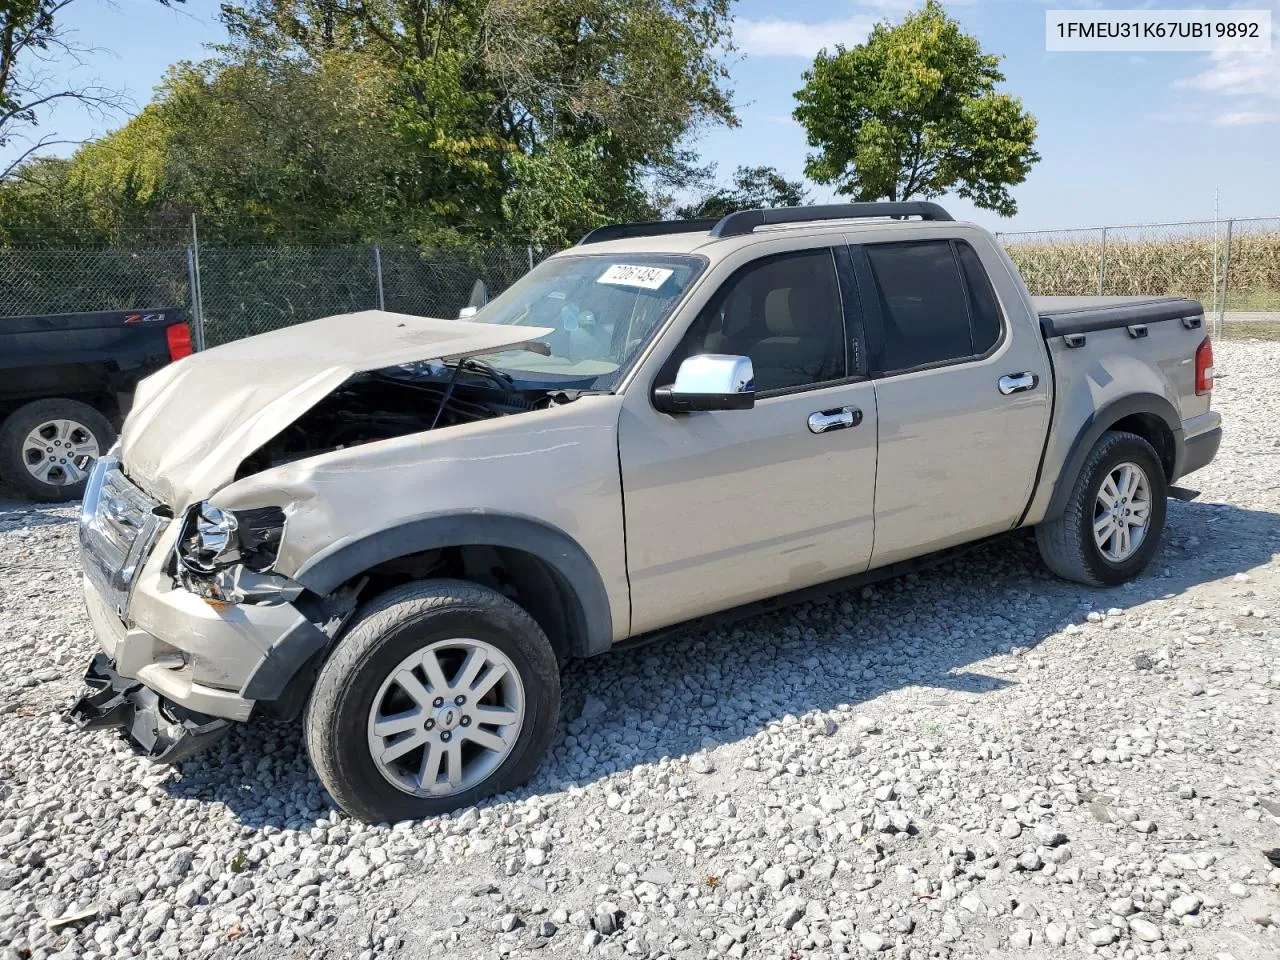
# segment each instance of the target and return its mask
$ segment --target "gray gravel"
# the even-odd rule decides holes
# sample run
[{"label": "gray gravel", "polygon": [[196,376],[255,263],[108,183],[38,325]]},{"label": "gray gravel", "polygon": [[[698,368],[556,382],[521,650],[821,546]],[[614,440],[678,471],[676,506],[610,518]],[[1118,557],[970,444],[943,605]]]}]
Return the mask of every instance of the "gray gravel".
[{"label": "gray gravel", "polygon": [[59,720],[93,648],[78,593],[73,510],[3,501],[0,510],[0,957],[493,957],[550,954],[610,957],[903,957],[1184,955],[1251,960],[1280,957],[1280,850],[1280,757],[1280,343],[1217,343],[1220,371],[1215,402],[1228,420],[1223,454],[1193,481],[1205,494],[1194,504],[1173,503],[1163,549],[1145,578],[1124,588],[1098,591],[1056,581],[1043,573],[1028,537],[1013,537],[934,571],[568,669],[563,724],[551,757],[530,787],[495,803],[431,821],[370,828],[337,814],[308,768],[295,726],[254,724],[174,770],[136,759],[112,733],[76,735]]}]

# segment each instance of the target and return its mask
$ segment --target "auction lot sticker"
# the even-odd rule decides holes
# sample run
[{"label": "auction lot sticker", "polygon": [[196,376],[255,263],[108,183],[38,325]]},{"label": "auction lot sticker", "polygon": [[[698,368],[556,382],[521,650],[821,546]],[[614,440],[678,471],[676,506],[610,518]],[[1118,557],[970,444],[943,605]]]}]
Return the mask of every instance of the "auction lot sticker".
[{"label": "auction lot sticker", "polygon": [[674,273],[673,269],[639,265],[613,264],[597,279],[596,283],[636,287],[655,291]]},{"label": "auction lot sticker", "polygon": [[1271,11],[1234,9],[1218,10],[1050,10],[1046,12],[1046,51],[1174,52],[1222,50],[1268,52],[1272,49]]}]

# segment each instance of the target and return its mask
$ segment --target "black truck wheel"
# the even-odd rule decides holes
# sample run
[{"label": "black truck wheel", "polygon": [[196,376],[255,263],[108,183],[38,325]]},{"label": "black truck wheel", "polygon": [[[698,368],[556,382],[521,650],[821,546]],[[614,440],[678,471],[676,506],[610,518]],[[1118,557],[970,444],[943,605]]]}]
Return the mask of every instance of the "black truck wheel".
[{"label": "black truck wheel", "polygon": [[1036,526],[1036,539],[1042,559],[1054,573],[1066,579],[1095,586],[1118,585],[1139,575],[1157,551],[1167,512],[1167,482],[1159,457],[1148,441],[1132,433],[1117,431],[1104,433],[1083,463],[1062,516]]},{"label": "black truck wheel", "polygon": [[407,584],[380,595],[361,610],[318,675],[305,718],[306,743],[314,768],[331,795],[346,812],[368,822],[405,820],[440,814],[521,785],[534,773],[550,745],[558,718],[560,695],[559,669],[552,647],[537,623],[517,604],[487,587],[464,581],[441,579]]},{"label": "black truck wheel", "polygon": [[105,417],[91,406],[75,400],[55,398],[34,401],[16,409],[0,426],[0,475],[23,494],[37,500],[48,502],[76,500],[81,498],[94,461],[111,447],[115,439],[115,431]]}]

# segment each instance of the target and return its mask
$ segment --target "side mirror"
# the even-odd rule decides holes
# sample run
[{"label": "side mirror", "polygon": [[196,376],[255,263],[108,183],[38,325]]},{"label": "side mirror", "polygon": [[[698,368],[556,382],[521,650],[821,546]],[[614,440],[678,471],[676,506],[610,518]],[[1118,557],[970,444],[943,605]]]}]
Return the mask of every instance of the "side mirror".
[{"label": "side mirror", "polygon": [[487,286],[482,279],[478,278],[473,285],[469,297],[468,303],[460,309],[458,319],[467,319],[473,316],[483,307],[487,304],[488,298]]},{"label": "side mirror", "polygon": [[657,388],[654,392],[654,406],[661,411],[674,414],[701,411],[720,411],[750,409],[754,406],[755,392],[752,361],[747,357],[741,356],[708,354],[689,357],[682,362],[677,372],[675,381],[671,386]]}]

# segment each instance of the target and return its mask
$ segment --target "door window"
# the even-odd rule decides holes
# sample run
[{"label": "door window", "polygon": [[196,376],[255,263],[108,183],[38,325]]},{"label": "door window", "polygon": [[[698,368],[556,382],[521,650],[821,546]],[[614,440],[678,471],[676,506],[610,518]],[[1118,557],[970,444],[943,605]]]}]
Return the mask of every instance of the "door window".
[{"label": "door window", "polygon": [[844,324],[839,285],[830,248],[770,256],[745,266],[729,278],[694,322],[680,347],[661,373],[660,382],[671,382],[681,359],[700,354],[745,355],[752,360],[757,392],[789,390],[845,378],[847,371]]},{"label": "door window", "polygon": [[976,255],[968,244],[944,240],[876,244],[865,246],[878,298],[882,323],[879,371],[898,371],[981,356],[998,342],[1001,326],[995,295]]}]

